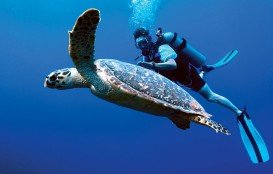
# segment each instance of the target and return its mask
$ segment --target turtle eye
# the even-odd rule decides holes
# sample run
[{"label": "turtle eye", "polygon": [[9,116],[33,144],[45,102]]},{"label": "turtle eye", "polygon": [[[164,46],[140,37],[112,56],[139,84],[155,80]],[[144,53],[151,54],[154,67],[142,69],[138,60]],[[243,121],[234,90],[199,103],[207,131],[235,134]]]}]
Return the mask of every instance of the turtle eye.
[{"label": "turtle eye", "polygon": [[55,74],[51,76],[50,79],[51,81],[55,81],[57,79],[57,75]]}]

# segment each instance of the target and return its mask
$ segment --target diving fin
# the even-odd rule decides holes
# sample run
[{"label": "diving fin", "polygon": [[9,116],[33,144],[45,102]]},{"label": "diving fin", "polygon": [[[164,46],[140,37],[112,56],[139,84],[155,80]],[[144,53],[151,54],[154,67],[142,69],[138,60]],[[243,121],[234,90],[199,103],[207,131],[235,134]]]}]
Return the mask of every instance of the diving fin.
[{"label": "diving fin", "polygon": [[201,78],[204,78],[204,75],[209,72],[216,69],[224,66],[228,64],[238,53],[238,51],[236,50],[232,50],[216,63],[211,65],[206,65],[202,66],[200,74],[199,74]]},{"label": "diving fin", "polygon": [[265,162],[269,160],[269,154],[265,143],[261,136],[253,124],[249,116],[246,111],[246,109],[245,107],[243,113],[239,116],[237,118],[238,125],[240,130],[241,137],[245,147],[253,163],[260,163]]},{"label": "diving fin", "polygon": [[215,69],[219,68],[227,64],[232,60],[233,60],[233,59],[238,53],[238,51],[237,50],[233,50],[231,51],[216,63],[213,65],[212,65],[214,68]]}]

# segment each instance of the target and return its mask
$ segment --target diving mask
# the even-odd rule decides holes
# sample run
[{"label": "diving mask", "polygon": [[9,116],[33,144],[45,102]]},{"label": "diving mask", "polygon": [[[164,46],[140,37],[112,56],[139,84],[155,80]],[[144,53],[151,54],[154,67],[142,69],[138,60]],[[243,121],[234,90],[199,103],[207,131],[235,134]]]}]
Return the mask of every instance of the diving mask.
[{"label": "diving mask", "polygon": [[138,37],[135,42],[135,46],[139,49],[141,49],[141,50],[149,48],[150,43],[148,39],[147,38],[147,37],[140,36],[142,37]]}]

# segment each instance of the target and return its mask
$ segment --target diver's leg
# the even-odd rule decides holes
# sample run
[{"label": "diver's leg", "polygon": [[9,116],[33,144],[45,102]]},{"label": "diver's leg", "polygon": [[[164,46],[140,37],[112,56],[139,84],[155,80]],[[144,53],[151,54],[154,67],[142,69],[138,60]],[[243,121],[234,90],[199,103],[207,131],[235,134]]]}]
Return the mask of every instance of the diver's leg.
[{"label": "diver's leg", "polygon": [[207,83],[197,92],[200,94],[209,101],[212,102],[218,103],[219,104],[229,109],[234,112],[237,116],[241,115],[242,111],[237,108],[233,103],[226,98],[215,93],[211,90]]},{"label": "diver's leg", "polygon": [[205,84],[198,92],[203,96],[210,101],[218,103],[231,110],[236,113],[238,125],[239,127],[242,140],[253,163],[258,163],[265,162],[269,160],[269,155],[267,147],[262,137],[253,124],[250,118],[245,109],[244,110],[243,112],[241,111],[235,106],[227,99],[215,93],[209,88],[208,84]]}]

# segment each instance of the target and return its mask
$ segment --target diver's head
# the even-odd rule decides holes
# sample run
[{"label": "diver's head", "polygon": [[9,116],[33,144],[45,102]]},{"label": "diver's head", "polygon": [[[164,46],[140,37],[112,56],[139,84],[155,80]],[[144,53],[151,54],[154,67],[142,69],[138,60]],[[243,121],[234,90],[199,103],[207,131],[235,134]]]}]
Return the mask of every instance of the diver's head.
[{"label": "diver's head", "polygon": [[150,35],[149,30],[143,27],[139,27],[141,28],[138,28],[134,31],[135,45],[137,48],[138,49],[142,50],[142,51],[150,49],[153,43],[152,42],[152,37]]},{"label": "diver's head", "polygon": [[88,84],[78,72],[76,69],[77,68],[67,68],[65,69],[57,70],[49,74],[46,78],[44,83],[44,87],[61,90],[75,88],[81,88],[88,87]]}]

